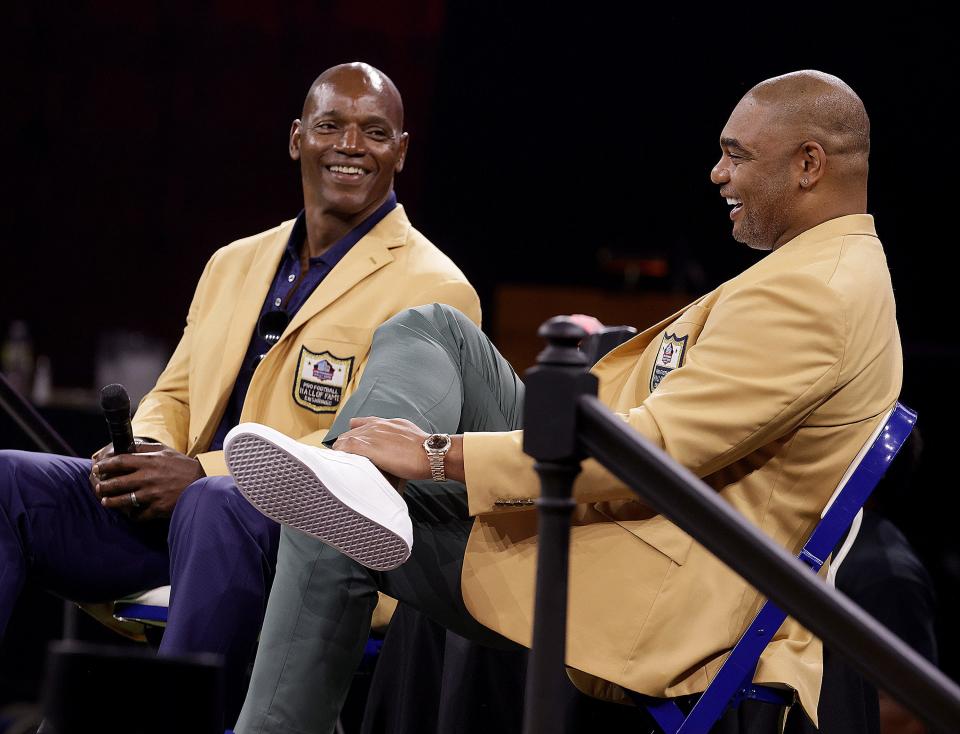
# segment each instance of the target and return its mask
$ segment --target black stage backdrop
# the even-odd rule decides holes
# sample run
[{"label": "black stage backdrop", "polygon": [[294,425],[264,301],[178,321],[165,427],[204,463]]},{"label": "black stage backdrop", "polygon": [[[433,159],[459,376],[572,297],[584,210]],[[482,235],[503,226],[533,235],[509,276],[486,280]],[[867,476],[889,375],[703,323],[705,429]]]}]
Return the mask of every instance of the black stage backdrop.
[{"label": "black stage backdrop", "polygon": [[344,0],[243,6],[221,0],[198,9],[191,4],[95,2],[18,4],[4,11],[2,144],[0,330],[17,318],[29,321],[37,351],[51,356],[56,384],[91,386],[97,335],[101,329],[136,329],[174,346],[194,285],[213,249],[294,216],[300,207],[298,171],[286,154],[288,128],[312,79],[328,65],[365,59],[390,74],[404,93],[412,151],[396,188],[414,223],[453,257],[481,290],[490,324],[494,287],[503,282],[615,286],[597,264],[601,249],[627,256],[664,255],[677,275],[663,285],[701,293],[752,262],[755,255],[731,240],[727,209],[708,179],[721,127],[736,101],[756,81],[791,70],[814,67],[841,76],[859,92],[872,116],[873,136],[870,207],[890,258],[906,355],[905,402],[918,409],[927,452],[914,490],[896,518],[923,556],[938,584],[943,667],[956,678],[960,669],[956,626],[944,623],[960,613],[951,591],[960,581],[960,554],[953,525],[952,429],[960,349],[951,328],[953,226],[954,125],[946,100],[956,93],[956,54],[945,16],[927,14],[915,4],[896,14],[795,5],[773,13],[725,3],[701,12],[694,4],[668,3],[637,10],[635,4],[586,3],[560,17],[551,6],[518,10],[520,3],[422,1],[365,6]]}]

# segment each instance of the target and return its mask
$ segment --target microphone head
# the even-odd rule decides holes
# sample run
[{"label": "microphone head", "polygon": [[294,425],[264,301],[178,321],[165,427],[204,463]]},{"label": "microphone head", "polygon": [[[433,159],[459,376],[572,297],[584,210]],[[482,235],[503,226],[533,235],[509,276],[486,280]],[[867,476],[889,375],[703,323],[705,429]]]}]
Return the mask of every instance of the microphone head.
[{"label": "microphone head", "polygon": [[129,415],[130,407],[130,399],[123,385],[119,384],[110,384],[101,389],[100,396],[100,402],[102,410],[111,412],[118,411],[126,411]]}]

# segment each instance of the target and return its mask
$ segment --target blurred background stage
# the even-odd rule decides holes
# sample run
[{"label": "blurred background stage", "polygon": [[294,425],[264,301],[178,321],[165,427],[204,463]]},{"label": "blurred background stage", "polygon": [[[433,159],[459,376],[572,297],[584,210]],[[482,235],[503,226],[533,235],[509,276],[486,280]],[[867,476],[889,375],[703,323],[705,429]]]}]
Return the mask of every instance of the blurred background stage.
[{"label": "blurred background stage", "polygon": [[[954,126],[946,100],[956,94],[956,55],[946,19],[911,6],[894,14],[799,6],[766,15],[736,4],[701,12],[679,3],[627,10],[628,4],[587,3],[575,14],[511,3],[414,0],[405,3],[295,2],[260,6],[220,1],[200,6],[151,2],[16,3],[3,12],[2,200],[4,211],[0,260],[0,331],[11,366],[28,350],[39,357],[32,391],[46,415],[86,455],[107,441],[93,403],[94,387],[116,380],[146,391],[179,336],[193,288],[214,249],[295,216],[301,206],[298,169],[287,157],[287,133],[312,79],[330,64],[366,60],[392,76],[404,96],[411,152],[396,189],[413,222],[460,265],[482,294],[486,327],[518,371],[527,368],[538,348],[535,325],[554,312],[589,312],[609,323],[649,324],[739,271],[758,257],[731,239],[728,209],[708,180],[722,126],[738,98],[759,79],[805,67],[838,74],[860,93],[873,120],[871,206],[893,273],[906,361],[903,401],[918,410],[926,449],[918,476],[895,519],[924,560],[937,585],[941,665],[955,680],[960,674],[958,638],[960,551],[953,515],[953,430],[960,351],[948,305],[956,278],[948,262],[956,240],[946,197],[955,191]],[[58,630],[54,603],[49,618],[24,620],[0,651],[0,704],[32,684],[36,628]],[[3,447],[28,447],[6,423],[0,429]]]}]

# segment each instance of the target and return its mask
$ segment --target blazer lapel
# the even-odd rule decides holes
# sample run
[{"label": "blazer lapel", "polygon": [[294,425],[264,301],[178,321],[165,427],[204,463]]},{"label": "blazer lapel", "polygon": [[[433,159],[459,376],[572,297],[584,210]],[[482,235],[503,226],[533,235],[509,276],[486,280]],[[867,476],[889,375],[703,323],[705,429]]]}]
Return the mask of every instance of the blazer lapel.
[{"label": "blazer lapel", "polygon": [[314,316],[346,293],[365,278],[394,260],[391,249],[405,245],[410,224],[399,204],[395,209],[373,228],[370,232],[357,242],[317,287],[295,315],[281,337],[281,341],[287,339]]},{"label": "blazer lapel", "polygon": [[282,225],[259,246],[245,277],[231,321],[221,360],[221,382],[217,397],[218,404],[230,391],[236,380],[260,312],[276,272],[279,261],[285,249],[294,222],[290,221]]}]

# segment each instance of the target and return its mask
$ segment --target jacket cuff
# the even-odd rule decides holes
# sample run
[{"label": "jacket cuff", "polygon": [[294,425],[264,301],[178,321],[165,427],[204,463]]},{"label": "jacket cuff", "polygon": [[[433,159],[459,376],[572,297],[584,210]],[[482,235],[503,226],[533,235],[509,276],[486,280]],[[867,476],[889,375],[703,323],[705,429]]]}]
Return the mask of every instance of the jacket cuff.
[{"label": "jacket cuff", "polygon": [[533,469],[534,459],[522,452],[523,431],[505,432],[465,433],[463,442],[465,481],[468,497],[468,507],[471,515],[530,508],[539,494],[539,478]]}]

